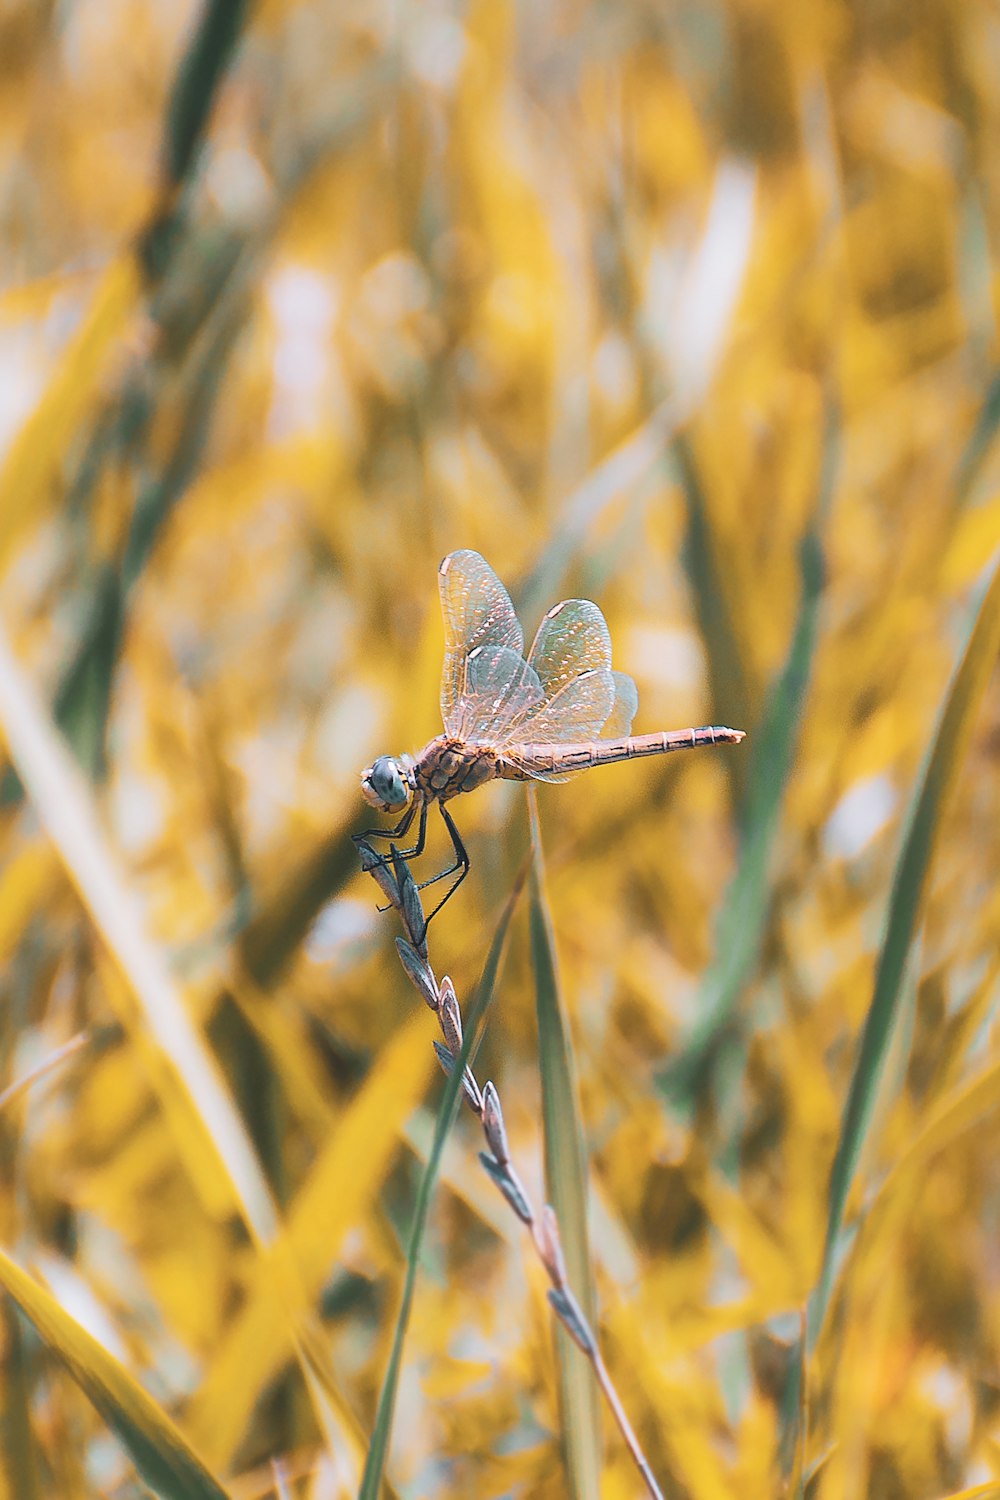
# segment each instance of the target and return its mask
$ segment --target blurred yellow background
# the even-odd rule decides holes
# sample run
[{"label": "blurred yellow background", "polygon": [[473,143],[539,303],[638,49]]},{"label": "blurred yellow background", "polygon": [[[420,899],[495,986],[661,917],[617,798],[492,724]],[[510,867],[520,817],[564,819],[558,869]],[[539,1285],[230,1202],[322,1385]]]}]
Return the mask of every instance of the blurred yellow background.
[{"label": "blurred yellow background", "polygon": [[[409,1222],[439,1094],[431,1018],[407,984],[348,835],[368,823],[357,776],[376,754],[415,751],[440,730],[438,560],[460,546],[480,550],[509,587],[529,640],[544,609],[563,596],[595,598],[640,695],[636,732],[715,722],[746,728],[746,746],[607,768],[539,794],[550,906],[580,1080],[602,1349],[665,1494],[699,1500],[784,1494],[929,1500],[1000,1481],[1000,1168],[996,1080],[1000,696],[988,686],[937,830],[936,853],[847,1210],[830,1313],[807,1365],[808,1415],[791,1472],[780,1451],[787,1355],[821,1268],[836,1152],[912,797],[1000,530],[998,288],[1000,201],[1000,10],[988,0],[515,4],[0,0],[0,614],[16,660],[86,774],[66,795],[97,801],[102,839],[145,935],[145,988],[95,914],[94,864],[67,872],[61,797],[23,799],[13,697],[0,693],[0,735],[10,746],[0,809],[1,1085],[13,1084],[81,1030],[87,1045],[4,1107],[3,1245],[140,1380],[237,1494],[265,1494],[280,1454],[301,1496],[354,1495],[392,1334]],[[446,1154],[425,1243],[388,1468],[395,1494],[426,1497],[564,1496],[550,1313],[522,1231],[477,1164],[475,1122],[462,1118]],[[2,1402],[25,1433],[0,1462],[0,1495],[140,1494],[125,1448],[13,1312],[4,1323]],[[473,874],[432,927],[432,958],[467,1003],[528,841],[524,789],[498,783],[455,806]],[[543,1202],[534,980],[520,909],[477,1071],[498,1083],[518,1171]],[[239,1119],[268,1192],[248,1214],[210,1149]],[[641,1493],[616,1430],[606,1421],[601,1496]],[[200,1037],[220,1064],[216,1093],[198,1093]],[[161,991],[193,1022],[191,1054],[177,1040]],[[435,816],[426,872],[446,859]]]}]

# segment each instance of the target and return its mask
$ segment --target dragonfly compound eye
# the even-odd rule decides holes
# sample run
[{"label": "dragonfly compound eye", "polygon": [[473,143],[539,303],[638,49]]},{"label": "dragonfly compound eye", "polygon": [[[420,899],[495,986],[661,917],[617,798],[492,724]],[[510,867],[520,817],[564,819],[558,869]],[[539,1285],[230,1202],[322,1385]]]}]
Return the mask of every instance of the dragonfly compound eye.
[{"label": "dragonfly compound eye", "polygon": [[369,804],[382,811],[389,812],[402,808],[409,800],[409,789],[402,776],[397,762],[391,756],[381,756],[362,775],[362,792]]}]

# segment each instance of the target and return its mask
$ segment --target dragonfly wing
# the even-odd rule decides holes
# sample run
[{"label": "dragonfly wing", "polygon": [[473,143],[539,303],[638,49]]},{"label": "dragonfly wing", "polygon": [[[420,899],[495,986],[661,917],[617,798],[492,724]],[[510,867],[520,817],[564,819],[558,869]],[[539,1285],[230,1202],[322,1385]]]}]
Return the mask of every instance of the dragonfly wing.
[{"label": "dragonfly wing", "polygon": [[575,678],[588,670],[611,668],[611,640],[602,612],[589,600],[566,600],[550,609],[543,619],[534,640],[528,659],[538,676],[547,697],[551,697]]},{"label": "dragonfly wing", "polygon": [[586,671],[568,682],[520,721],[512,726],[519,743],[556,744],[589,740],[598,737],[611,712],[615,700],[616,686],[614,675],[610,670],[601,668]]},{"label": "dragonfly wing", "polygon": [[439,567],[439,585],[445,629],[445,649],[441,688],[441,709],[445,729],[450,734],[460,734],[463,722],[476,717],[471,705],[463,705],[463,699],[469,690],[468,658],[477,650],[510,650],[519,660],[523,654],[523,635],[506,589],[481,555],[467,548],[448,554]]},{"label": "dragonfly wing", "polygon": [[519,652],[507,647],[487,645],[474,649],[467,659],[463,690],[453,719],[456,728],[448,730],[462,739],[496,745],[503,744],[530,713],[544,702],[545,695],[536,673]]},{"label": "dragonfly wing", "polygon": [[547,783],[562,783],[571,779],[580,773],[579,769],[566,772],[554,772],[535,769],[519,755],[517,746],[512,746],[504,751],[505,760],[518,767],[526,778]]},{"label": "dragonfly wing", "polygon": [[[601,731],[604,738],[624,738],[631,732],[632,720],[638,708],[638,693],[633,679],[625,673],[596,671],[581,678],[514,727],[520,743],[565,742],[568,738],[589,739],[597,737],[594,726],[605,711],[605,704],[613,697],[611,709]],[[508,744],[503,755],[532,779],[555,783],[563,782],[578,774],[577,770],[562,772],[533,769],[530,761],[520,756],[520,744]]]},{"label": "dragonfly wing", "polygon": [[602,738],[622,738],[631,734],[633,721],[638,708],[638,694],[634,680],[627,674],[614,670],[611,674],[615,688],[615,696],[611,713],[602,730]]}]

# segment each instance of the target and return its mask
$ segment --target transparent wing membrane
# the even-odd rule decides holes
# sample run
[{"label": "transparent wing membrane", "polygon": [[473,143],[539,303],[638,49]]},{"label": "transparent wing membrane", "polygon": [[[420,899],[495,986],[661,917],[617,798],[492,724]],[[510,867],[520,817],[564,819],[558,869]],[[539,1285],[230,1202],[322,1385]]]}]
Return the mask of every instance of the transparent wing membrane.
[{"label": "transparent wing membrane", "polygon": [[[507,592],[485,560],[472,550],[452,552],[441,564],[439,579],[445,630],[445,660],[440,694],[445,731],[461,741],[491,745],[498,750],[519,745],[554,745],[628,735],[637,706],[637,692],[631,677],[611,670],[611,638],[601,610],[589,600],[565,600],[548,611],[537,630],[527,662],[523,654],[523,636]],[[566,773],[532,771],[539,780],[564,780]]]},{"label": "transparent wing membrane", "polygon": [[518,652],[506,647],[484,646],[473,651],[467,659],[466,686],[454,715],[458,737],[471,742],[479,741],[494,745],[505,742],[531,711],[544,702],[544,692],[535,671]]},{"label": "transparent wing membrane", "polygon": [[535,637],[528,660],[535,670],[548,698],[574,679],[588,670],[611,669],[611,639],[603,616],[597,605],[585,600],[567,600],[557,605],[545,615]]},{"label": "transparent wing membrane", "polygon": [[615,698],[615,685],[612,672],[604,669],[595,669],[573,679],[548,698],[515,727],[518,742],[538,744],[554,744],[592,739],[599,735],[610,714]]},{"label": "transparent wing membrane", "polygon": [[611,675],[615,686],[615,697],[611,713],[602,730],[602,737],[607,738],[622,738],[631,734],[633,721],[638,709],[638,694],[634,680],[628,675],[619,671],[613,671]]},{"label": "transparent wing membrane", "polygon": [[445,649],[441,688],[441,709],[445,730],[457,736],[470,714],[459,707],[467,686],[467,660],[477,648],[506,648],[519,659],[523,656],[523,635],[508,594],[496,574],[478,553],[464,548],[447,556],[439,567],[439,585],[445,629]]}]

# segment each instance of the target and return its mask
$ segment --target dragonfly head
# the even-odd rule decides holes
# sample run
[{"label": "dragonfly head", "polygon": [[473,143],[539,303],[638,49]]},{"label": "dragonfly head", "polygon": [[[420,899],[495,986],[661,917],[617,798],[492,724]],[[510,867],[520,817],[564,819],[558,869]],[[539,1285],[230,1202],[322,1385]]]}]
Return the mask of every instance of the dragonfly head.
[{"label": "dragonfly head", "polygon": [[383,755],[376,759],[372,765],[362,772],[361,792],[370,806],[382,812],[393,812],[402,809],[410,799],[412,788],[405,766],[391,756]]}]

